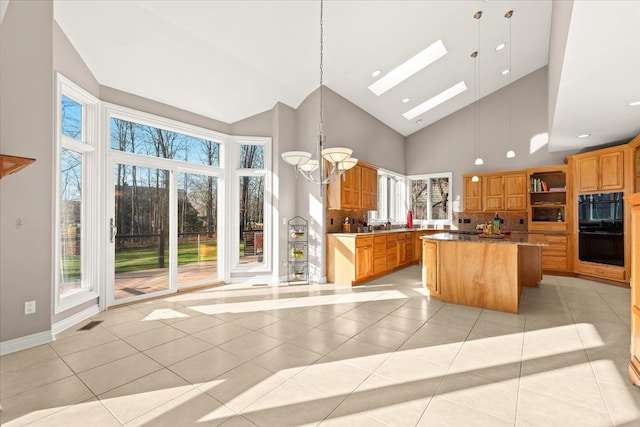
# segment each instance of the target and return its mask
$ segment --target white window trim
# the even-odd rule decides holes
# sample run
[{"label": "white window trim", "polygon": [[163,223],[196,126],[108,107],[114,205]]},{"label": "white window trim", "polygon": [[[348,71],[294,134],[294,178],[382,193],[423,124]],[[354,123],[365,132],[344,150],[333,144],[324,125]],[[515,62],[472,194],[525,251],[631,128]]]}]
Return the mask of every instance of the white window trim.
[{"label": "white window trim", "polygon": [[[231,184],[229,189],[232,196],[228,199],[234,202],[227,204],[227,211],[230,219],[229,223],[233,231],[230,235],[229,246],[231,253],[229,257],[231,274],[236,273],[262,273],[270,275],[278,267],[273,265],[274,256],[273,251],[273,236],[278,233],[274,228],[272,221],[273,200],[272,181],[272,137],[265,137],[232,136],[228,151],[227,162],[230,166],[227,170]],[[240,227],[239,218],[239,204],[240,196],[239,179],[243,176],[264,176],[264,213],[263,244],[265,248],[263,262],[257,265],[240,264],[239,250],[240,240],[238,233]],[[264,145],[264,169],[239,169],[239,149],[240,145]]]},{"label": "white window trim", "polygon": [[[98,197],[95,191],[90,191],[98,181],[98,160],[95,155],[100,126],[99,119],[100,100],[61,74],[56,72],[55,76],[56,88],[56,107],[54,111],[55,128],[56,130],[54,159],[55,171],[55,178],[53,182],[53,192],[55,199],[53,221],[53,253],[54,277],[53,284],[54,314],[58,314],[97,298],[99,296],[97,286],[99,274],[98,267],[98,247],[87,243],[97,241],[98,213],[88,207],[97,205]],[[60,183],[61,164],[60,153],[63,148],[71,150],[82,154],[82,176],[81,243],[81,288],[63,295],[59,293],[60,277],[60,218],[61,214]],[[60,107],[63,95],[77,102],[82,105],[82,142],[62,134],[62,120]]]},{"label": "white window trim", "polygon": [[[436,173],[413,175],[407,176],[407,189],[406,194],[407,206],[411,206],[412,202],[411,191],[411,181],[416,180],[427,180],[433,178],[448,178],[449,182],[449,197],[447,203],[447,214],[448,218],[445,220],[419,220],[413,219],[413,224],[420,225],[451,225],[453,220],[452,203],[451,197],[453,189],[453,176],[452,172],[445,172],[441,173]],[[431,218],[431,208],[430,204],[427,206],[428,210],[428,217]],[[428,199],[430,200],[431,187],[429,191]]]},{"label": "white window trim", "polygon": [[[406,190],[407,181],[406,176],[383,168],[378,168],[378,176],[384,176],[396,178],[396,182],[400,189],[398,193],[399,199],[394,205],[395,214],[397,217],[390,220],[391,223],[395,225],[404,224],[405,222],[407,212],[406,193],[405,188]],[[379,225],[385,223],[390,219],[385,217],[383,218],[378,216],[377,211],[373,211],[369,215],[368,222],[373,225]],[[385,190],[382,195],[381,194],[383,207],[388,205],[389,195],[385,188]]]}]

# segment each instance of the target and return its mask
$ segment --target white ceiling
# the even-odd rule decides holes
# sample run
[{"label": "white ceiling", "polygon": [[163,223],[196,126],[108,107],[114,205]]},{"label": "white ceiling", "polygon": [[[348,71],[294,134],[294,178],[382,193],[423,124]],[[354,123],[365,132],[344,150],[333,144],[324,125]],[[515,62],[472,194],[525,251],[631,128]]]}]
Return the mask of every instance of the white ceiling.
[{"label": "white ceiling", "polygon": [[[319,85],[319,1],[67,1],[55,0],[54,17],[101,84],[172,105],[225,122],[232,123],[272,108],[279,101],[296,108]],[[480,98],[547,64],[552,1],[327,1],[324,6],[324,84],[402,134],[407,136],[475,101],[474,61],[469,57],[481,41],[479,63],[479,94]],[[630,74],[640,69],[639,63],[625,63],[625,76],[618,74],[625,57],[638,57],[640,50],[640,2],[576,1],[571,25],[550,145],[551,149],[568,149],[576,134],[586,132],[604,136],[606,142],[611,141],[608,119],[615,115],[615,135],[640,132],[640,122],[628,124],[640,110],[626,107],[625,114],[608,114],[622,98],[637,89],[636,96],[640,100],[640,87],[632,88]],[[376,80],[370,73],[377,68],[384,74],[440,38],[450,53],[379,97],[366,88]],[[401,114],[463,79],[470,89],[422,116],[420,125]],[[599,46],[611,39],[626,41],[616,48],[614,67],[597,66],[597,72],[606,74],[610,79],[589,72],[595,63],[608,65],[586,49],[583,37]],[[514,10],[512,21],[512,76],[499,74],[508,64],[509,47],[497,53],[493,47],[509,38],[509,21],[502,16],[509,8]],[[610,9],[613,3],[631,3],[626,13],[618,13],[602,27],[599,16]],[[483,9],[478,38],[478,24],[472,14]],[[605,91],[609,102],[604,113],[600,107]],[[562,144],[553,147],[556,131]],[[407,96],[412,99],[404,105],[401,100]],[[636,27],[623,31],[623,26]]]}]

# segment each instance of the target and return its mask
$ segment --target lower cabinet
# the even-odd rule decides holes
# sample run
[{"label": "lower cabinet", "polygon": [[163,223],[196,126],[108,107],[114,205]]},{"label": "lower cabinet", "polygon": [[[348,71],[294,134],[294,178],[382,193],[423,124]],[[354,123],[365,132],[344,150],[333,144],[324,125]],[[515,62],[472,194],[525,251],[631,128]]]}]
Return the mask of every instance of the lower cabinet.
[{"label": "lower cabinet", "polygon": [[374,275],[383,274],[386,270],[386,236],[384,235],[373,236],[374,241],[373,258],[373,263]]},{"label": "lower cabinet", "polygon": [[398,266],[398,248],[397,233],[390,233],[385,236],[387,237],[386,244],[386,270],[390,271],[394,269]]},{"label": "lower cabinet", "polygon": [[570,272],[568,251],[569,247],[567,234],[543,233],[550,244],[542,249],[542,267],[544,272]]},{"label": "lower cabinet", "polygon": [[373,275],[374,271],[373,266],[373,237],[356,237],[356,250],[355,265],[356,269],[355,280],[358,281],[365,279]]}]

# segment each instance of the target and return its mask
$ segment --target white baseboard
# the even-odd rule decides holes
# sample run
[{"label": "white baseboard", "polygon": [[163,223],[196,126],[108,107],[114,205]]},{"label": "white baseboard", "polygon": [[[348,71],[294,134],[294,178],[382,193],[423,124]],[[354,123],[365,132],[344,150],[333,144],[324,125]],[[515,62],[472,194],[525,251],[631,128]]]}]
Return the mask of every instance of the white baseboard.
[{"label": "white baseboard", "polygon": [[73,326],[99,313],[100,310],[98,305],[94,305],[73,315],[66,318],[52,325],[52,334],[55,340],[56,335]]},{"label": "white baseboard", "polygon": [[6,341],[0,342],[0,356],[19,351],[24,350],[54,341],[56,335],[69,328],[91,317],[100,312],[98,305],[95,305],[58,322],[53,325],[51,330],[45,331],[30,335]]},{"label": "white baseboard", "polygon": [[23,350],[40,345],[49,343],[53,341],[54,337],[51,330],[48,330],[34,334],[6,341],[0,342],[0,356],[1,356]]}]

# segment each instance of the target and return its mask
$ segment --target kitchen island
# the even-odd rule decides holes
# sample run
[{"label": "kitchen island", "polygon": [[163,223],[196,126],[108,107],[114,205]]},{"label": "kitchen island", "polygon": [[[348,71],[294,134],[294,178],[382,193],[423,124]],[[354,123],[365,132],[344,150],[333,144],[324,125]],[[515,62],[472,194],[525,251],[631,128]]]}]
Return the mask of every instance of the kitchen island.
[{"label": "kitchen island", "polygon": [[515,234],[499,238],[448,233],[439,233],[422,237],[422,257],[423,261],[422,282],[432,295],[442,301],[512,313],[518,313],[521,290],[523,286],[535,287],[542,278],[542,266],[541,261],[542,247],[549,245],[543,234]]}]

